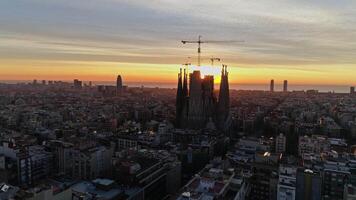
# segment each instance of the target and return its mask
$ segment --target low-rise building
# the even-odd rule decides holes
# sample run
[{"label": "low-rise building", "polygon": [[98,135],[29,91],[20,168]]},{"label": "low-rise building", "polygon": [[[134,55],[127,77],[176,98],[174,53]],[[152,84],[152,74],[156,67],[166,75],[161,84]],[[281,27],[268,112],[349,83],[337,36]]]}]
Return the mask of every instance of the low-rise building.
[{"label": "low-rise building", "polygon": [[227,198],[228,192],[232,183],[232,181],[235,175],[234,170],[225,170],[221,167],[215,168],[212,164],[208,164],[205,168],[186,184],[182,189],[181,195],[176,200],[190,200],[209,199],[213,199],[222,200]]}]

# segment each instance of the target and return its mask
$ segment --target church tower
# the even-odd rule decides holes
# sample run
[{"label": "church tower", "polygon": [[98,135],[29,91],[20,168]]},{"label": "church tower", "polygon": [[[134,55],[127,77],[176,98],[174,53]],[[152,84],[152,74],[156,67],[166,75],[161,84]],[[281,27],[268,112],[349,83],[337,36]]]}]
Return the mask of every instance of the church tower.
[{"label": "church tower", "polygon": [[212,123],[222,131],[226,131],[229,127],[229,108],[230,104],[229,97],[229,90],[227,66],[223,64],[220,87],[219,97],[218,101],[214,93],[214,76],[210,75],[206,75],[202,79],[200,70],[196,70],[189,74],[189,91],[188,88],[188,74],[185,69],[183,75],[181,68],[178,76],[178,80],[176,102],[176,126],[180,128],[201,129],[207,128],[207,124],[212,125]]},{"label": "church tower", "polygon": [[183,107],[184,103],[183,98],[183,94],[182,77],[182,69],[180,69],[180,72],[178,74],[178,83],[177,87],[176,102],[176,126],[179,127],[181,126],[182,119]]},{"label": "church tower", "polygon": [[228,119],[230,113],[229,112],[230,103],[229,88],[228,77],[227,66],[225,65],[223,65],[221,75],[221,79],[219,95],[218,103],[217,108],[217,125],[221,130],[225,130],[227,125],[226,123]]}]

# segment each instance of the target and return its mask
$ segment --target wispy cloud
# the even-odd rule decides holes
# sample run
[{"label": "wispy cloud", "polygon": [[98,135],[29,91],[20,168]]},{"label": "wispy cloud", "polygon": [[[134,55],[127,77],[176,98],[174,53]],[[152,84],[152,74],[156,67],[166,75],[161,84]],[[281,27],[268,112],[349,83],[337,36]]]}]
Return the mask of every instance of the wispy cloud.
[{"label": "wispy cloud", "polygon": [[[245,40],[244,44],[206,45],[202,48],[204,57],[219,56],[234,66],[243,65],[252,65],[268,67],[281,66],[292,69],[317,71],[325,69],[319,66],[328,65],[351,65],[356,63],[356,2],[352,0],[298,0],[222,0],[218,1],[206,0],[81,0],[74,1],[68,0],[6,0],[0,2],[0,53],[0,59],[39,59],[69,61],[121,62],[166,64],[182,63],[189,56],[194,58],[196,50],[194,45],[189,46],[178,43],[182,39],[194,39],[201,33],[205,39],[232,40]],[[317,66],[310,69],[311,65]]]}]

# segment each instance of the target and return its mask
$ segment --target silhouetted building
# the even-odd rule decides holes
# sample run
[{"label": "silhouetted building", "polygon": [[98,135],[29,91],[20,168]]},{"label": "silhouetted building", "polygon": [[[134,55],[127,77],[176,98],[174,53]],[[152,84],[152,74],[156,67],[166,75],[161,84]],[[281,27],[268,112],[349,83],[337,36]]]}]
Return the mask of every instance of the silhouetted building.
[{"label": "silhouetted building", "polygon": [[176,193],[180,187],[181,167],[181,162],[177,159],[176,155],[163,150],[156,151],[143,149],[145,150],[133,151],[124,151],[119,155],[115,156],[112,161],[113,165],[113,177],[120,185],[129,186],[137,186],[144,189],[144,199],[162,199],[169,194],[171,195]]},{"label": "silhouetted building", "polygon": [[82,87],[82,81],[78,80],[79,79],[74,79],[73,84],[74,88],[77,89],[81,89]]},{"label": "silhouetted building", "polygon": [[273,78],[270,82],[270,92],[274,92],[274,81]]},{"label": "silhouetted building", "polygon": [[287,92],[288,90],[288,81],[286,80],[284,80],[283,85],[283,92]]},{"label": "silhouetted building", "polygon": [[353,87],[350,87],[350,94],[355,94],[355,87],[351,86]]},{"label": "silhouetted building", "polygon": [[121,75],[118,75],[117,77],[116,88],[117,86],[117,91],[122,91],[123,86],[122,79]]},{"label": "silhouetted building", "polygon": [[228,126],[228,124],[225,124],[229,122],[228,118],[230,113],[229,112],[230,103],[229,88],[228,77],[227,66],[225,65],[226,66],[223,65],[221,77],[221,81],[219,95],[217,110],[217,124],[220,129],[225,130]]},{"label": "silhouetted building", "polygon": [[102,177],[110,172],[111,168],[111,161],[112,155],[111,150],[103,146],[96,146],[98,147],[93,147],[85,149],[75,149],[72,153],[72,174],[73,178],[88,180],[94,179],[100,177]]},{"label": "silhouetted building", "polygon": [[[179,128],[181,126],[182,120],[183,106],[185,98],[183,95],[182,74],[182,69],[180,69],[180,73],[178,75],[178,84],[177,88],[176,103],[176,124]],[[184,69],[184,79],[186,75],[185,70]]]},{"label": "silhouetted building", "polygon": [[97,88],[99,93],[100,93],[104,96],[111,97],[116,96],[116,95],[118,91],[117,92],[117,87],[109,85],[98,85]]},{"label": "silhouetted building", "polygon": [[178,80],[176,104],[176,119],[177,127],[197,129],[205,128],[209,122],[215,122],[214,125],[224,130],[229,126],[229,92],[228,77],[227,66],[223,65],[221,82],[218,102],[214,93],[214,77],[210,75],[201,78],[201,74],[199,70],[194,71],[189,74],[189,95],[188,91],[187,74],[185,69],[183,75],[181,69],[178,75]]},{"label": "silhouetted building", "polygon": [[277,187],[279,179],[278,178],[278,164],[282,155],[277,153],[263,152],[255,152],[255,161],[251,165],[253,174],[250,180],[251,186],[251,193],[250,200],[268,200],[277,199]]},{"label": "silhouetted building", "polygon": [[194,128],[195,129],[204,128],[208,119],[213,117],[216,101],[213,91],[214,91],[214,76],[205,76],[202,80],[200,71],[194,71],[190,74],[189,95],[189,99],[187,111],[187,119],[184,123],[184,127]]}]

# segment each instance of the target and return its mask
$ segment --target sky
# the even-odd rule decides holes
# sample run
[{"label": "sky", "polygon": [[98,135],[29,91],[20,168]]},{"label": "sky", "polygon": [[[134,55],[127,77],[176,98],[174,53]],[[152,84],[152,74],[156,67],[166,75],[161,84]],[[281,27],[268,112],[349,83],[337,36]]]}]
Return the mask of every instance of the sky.
[{"label": "sky", "polygon": [[[202,70],[218,75],[222,63],[227,64],[230,74],[230,82],[240,84],[253,84],[268,83],[271,78],[281,82],[286,79],[293,84],[344,85],[356,85],[356,0],[350,0],[186,0],[0,0],[0,80],[30,80],[34,79],[59,80],[71,80],[78,78],[87,81],[114,81],[117,74],[121,74],[126,82],[176,82],[177,74],[182,63],[190,62],[196,64],[197,48],[195,44],[182,44],[180,40],[196,40],[200,34],[203,40],[244,41],[243,43],[233,42],[202,44]],[[212,67],[209,58],[218,57],[223,60]]]}]

